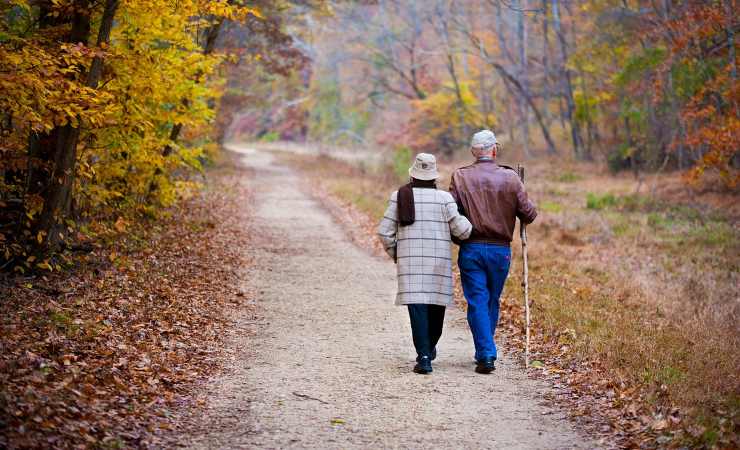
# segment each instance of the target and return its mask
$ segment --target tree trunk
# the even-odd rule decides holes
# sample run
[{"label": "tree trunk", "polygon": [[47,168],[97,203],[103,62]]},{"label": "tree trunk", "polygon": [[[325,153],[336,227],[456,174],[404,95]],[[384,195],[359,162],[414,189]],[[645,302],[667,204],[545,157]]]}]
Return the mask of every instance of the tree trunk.
[{"label": "tree trunk", "polygon": [[[445,16],[447,12],[438,8],[439,23],[438,32],[441,36],[444,44],[445,49],[446,65],[453,84],[456,100],[456,108],[460,125],[460,132],[463,137],[462,141],[465,142],[469,133],[468,126],[466,122],[466,113],[467,107],[465,104],[462,94],[460,82],[456,70],[455,56],[453,54],[453,45],[449,31],[448,18]],[[460,144],[458,141],[451,146],[450,151]]]},{"label": "tree trunk", "polygon": [[581,87],[583,92],[585,109],[586,127],[586,140],[583,151],[583,159],[590,161],[592,160],[592,150],[595,137],[594,136],[594,130],[595,126],[591,115],[592,112],[589,106],[589,99],[587,93],[588,92],[585,77],[585,73],[581,72]]},{"label": "tree trunk", "polygon": [[[486,128],[492,128],[493,124],[488,122],[489,117],[494,114],[494,108],[492,94],[491,92],[493,88],[488,86],[487,79],[487,75],[484,70],[479,70],[478,77],[478,85],[480,89],[480,93],[482,109],[482,112],[484,116],[484,123],[481,125]],[[483,3],[478,4],[478,13],[480,17],[484,17],[485,11]],[[483,61],[484,57],[481,48],[478,48],[479,56]]]},{"label": "tree trunk", "polygon": [[[504,66],[503,66],[490,56],[480,40],[473,33],[467,33],[468,37],[471,41],[479,50],[483,60],[493,68],[504,80],[505,84],[513,96],[523,96],[534,114],[543,134],[548,146],[548,153],[553,154],[557,153],[554,143],[547,127],[539,110],[535,104],[532,98],[515,76],[509,73]],[[513,134],[514,127],[509,131]]]},{"label": "tree trunk", "polygon": [[639,178],[639,166],[638,157],[639,151],[635,143],[632,135],[630,122],[628,117],[624,117],[624,121],[625,129],[627,136],[627,141],[631,151],[629,158],[630,162],[630,167],[636,179]]},{"label": "tree trunk", "polygon": [[[524,12],[524,8],[526,8],[526,0],[518,0],[516,4],[518,6],[517,21],[517,33],[519,48],[519,77],[524,91],[529,96],[528,70],[526,45],[527,33]],[[522,94],[519,98],[520,121],[521,119],[523,150],[526,158],[530,158],[529,139],[529,110],[527,101]]]},{"label": "tree trunk", "polygon": [[[50,182],[44,197],[44,205],[39,220],[38,229],[44,236],[43,246],[45,251],[55,251],[63,239],[64,221],[69,215],[72,198],[72,190],[74,181],[76,158],[76,150],[80,132],[79,127],[75,128],[69,124],[51,131],[51,135],[56,137],[53,150],[53,168]],[[114,16],[119,4],[119,0],[106,0],[96,43],[98,47],[109,43]],[[86,86],[96,89],[102,73],[103,61],[101,56],[95,56],[87,73]],[[89,33],[89,14],[81,15],[75,19],[73,30],[86,29]]]},{"label": "tree trunk", "polygon": [[543,55],[542,59],[543,67],[543,103],[542,114],[545,122],[549,127],[550,121],[549,104],[550,100],[549,77],[549,32],[548,27],[549,23],[548,14],[548,0],[542,0],[543,20]]},{"label": "tree trunk", "polygon": [[[54,150],[59,139],[62,127],[57,127],[48,132],[30,132],[28,142],[28,160],[26,186],[26,192],[31,195],[40,195],[45,194],[52,180],[51,173],[54,161]],[[39,14],[38,25],[40,29],[69,25],[70,29],[69,34],[60,38],[62,42],[87,44],[90,32],[90,16],[91,10],[89,0],[81,1],[77,0],[68,15],[60,14],[54,10],[52,2],[48,1],[39,2]]]},{"label": "tree trunk", "polygon": [[[726,31],[728,47],[728,63],[730,66],[730,70],[731,78],[735,84],[737,81],[737,68],[734,30],[731,23],[727,28]],[[733,2],[729,1],[724,2],[727,17],[734,17]],[[736,97],[732,97],[732,100],[735,116],[740,116],[740,109]]]},{"label": "tree trunk", "polygon": [[578,124],[574,119],[575,105],[570,71],[566,66],[568,54],[566,39],[561,27],[559,8],[559,0],[552,0],[552,4],[553,22],[556,34],[560,42],[561,54],[561,69],[563,73],[563,77],[564,91],[566,103],[566,119],[570,126],[574,152],[576,158],[582,159],[582,146]]},{"label": "tree trunk", "polygon": [[557,153],[554,143],[547,127],[539,110],[534,103],[532,98],[524,89],[520,82],[514,76],[507,72],[505,68],[489,58],[487,61],[505,80],[508,80],[509,84],[514,87],[518,94],[524,97],[535,116],[548,146],[548,153],[554,154]]}]

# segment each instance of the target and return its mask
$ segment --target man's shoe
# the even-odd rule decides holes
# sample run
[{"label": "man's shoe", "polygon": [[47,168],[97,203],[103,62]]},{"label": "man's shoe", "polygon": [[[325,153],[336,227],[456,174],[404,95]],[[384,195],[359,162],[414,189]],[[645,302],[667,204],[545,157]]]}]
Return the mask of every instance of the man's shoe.
[{"label": "man's shoe", "polygon": [[495,358],[489,357],[477,361],[475,371],[477,373],[484,374],[488,374],[495,370]]},{"label": "man's shoe", "polygon": [[431,363],[431,359],[427,356],[422,356],[414,367],[413,372],[420,374],[428,374],[433,371]]}]

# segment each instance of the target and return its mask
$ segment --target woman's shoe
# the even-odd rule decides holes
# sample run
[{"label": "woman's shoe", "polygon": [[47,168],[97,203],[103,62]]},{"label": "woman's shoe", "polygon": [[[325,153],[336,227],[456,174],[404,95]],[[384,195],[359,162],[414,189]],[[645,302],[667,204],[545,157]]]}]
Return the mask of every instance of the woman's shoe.
[{"label": "woman's shoe", "polygon": [[422,356],[414,367],[413,372],[420,374],[430,374],[433,370],[429,356]]}]

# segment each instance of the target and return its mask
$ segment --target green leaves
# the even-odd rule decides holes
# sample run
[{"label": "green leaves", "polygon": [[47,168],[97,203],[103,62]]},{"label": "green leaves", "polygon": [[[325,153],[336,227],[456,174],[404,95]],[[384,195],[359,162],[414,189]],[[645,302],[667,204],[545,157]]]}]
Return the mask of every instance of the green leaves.
[{"label": "green leaves", "polygon": [[664,61],[667,55],[667,50],[663,47],[659,46],[657,47],[647,48],[640,52],[629,57],[626,61],[621,71],[615,76],[615,83],[617,87],[624,88],[630,83],[645,79],[645,73],[655,69],[658,65]]}]

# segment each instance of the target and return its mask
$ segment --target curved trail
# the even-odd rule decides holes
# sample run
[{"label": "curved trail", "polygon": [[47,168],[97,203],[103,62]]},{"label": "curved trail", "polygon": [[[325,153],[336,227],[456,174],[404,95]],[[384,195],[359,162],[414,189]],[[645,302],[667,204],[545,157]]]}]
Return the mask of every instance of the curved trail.
[{"label": "curved trail", "polygon": [[592,448],[596,446],[573,428],[562,413],[544,406],[539,402],[546,387],[526,378],[518,367],[504,355],[493,374],[484,376],[473,373],[471,338],[462,311],[449,307],[433,375],[423,377],[410,372],[414,355],[406,309],[394,306],[395,270],[392,261],[371,256],[349,242],[339,225],[301,187],[299,177],[288,168],[278,165],[269,153],[241,148],[244,164],[255,169],[253,183],[256,204],[253,228],[254,244],[248,251],[256,263],[247,276],[247,287],[257,303],[260,317],[237,317],[237,329],[230,343],[236,354],[233,365],[209,384],[207,407],[192,436],[181,436],[184,444],[193,448],[532,448]]}]

